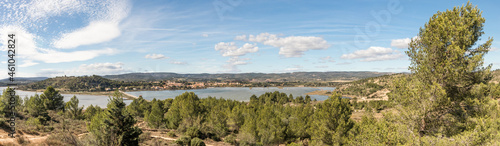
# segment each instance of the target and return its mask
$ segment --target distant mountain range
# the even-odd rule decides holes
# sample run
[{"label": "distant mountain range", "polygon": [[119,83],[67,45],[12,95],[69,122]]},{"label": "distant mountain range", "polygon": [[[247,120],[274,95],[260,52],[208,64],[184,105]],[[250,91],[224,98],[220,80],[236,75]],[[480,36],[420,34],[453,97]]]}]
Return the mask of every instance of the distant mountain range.
[{"label": "distant mountain range", "polygon": [[231,74],[227,73],[219,74],[210,74],[206,73],[198,74],[182,74],[163,72],[165,73],[134,73],[115,75],[107,75],[103,77],[108,79],[122,81],[144,81],[167,80],[174,80],[172,79],[180,80],[178,79],[189,81],[239,81],[262,82],[268,81],[279,82],[324,82],[328,82],[342,80],[350,81],[364,78],[380,76],[390,74],[394,74],[389,72],[379,72],[357,71],[339,71],[337,72],[305,72],[283,73],[237,73]]},{"label": "distant mountain range", "polygon": [[[34,82],[41,81],[49,78],[47,77],[14,77],[14,79],[15,79],[13,83],[20,85],[23,85],[28,84]],[[1,79],[0,82],[0,86],[7,86],[7,84],[12,84],[12,82],[8,79],[10,78],[4,78],[6,79]]]},{"label": "distant mountain range", "polygon": [[[191,82],[217,82],[221,83],[234,82],[238,82],[247,84],[252,83],[275,82],[280,82],[295,83],[291,85],[307,85],[303,83],[347,82],[367,78],[393,74],[388,72],[378,72],[358,71],[356,72],[347,71],[343,72],[305,72],[283,73],[243,73],[231,74],[227,73],[223,74],[210,74],[206,73],[200,74],[181,74],[164,72],[166,73],[133,73],[116,75],[96,76],[81,76],[77,77],[73,76],[63,76],[52,78],[41,77],[31,78],[16,78],[16,82],[20,85],[20,89],[32,90],[43,89],[49,86],[64,89],[71,91],[89,91],[93,90],[100,91],[110,88],[127,87],[141,87],[152,86],[151,81],[166,81],[164,80],[176,81],[186,83]],[[11,82],[7,79],[0,80],[0,85],[4,86]]]}]

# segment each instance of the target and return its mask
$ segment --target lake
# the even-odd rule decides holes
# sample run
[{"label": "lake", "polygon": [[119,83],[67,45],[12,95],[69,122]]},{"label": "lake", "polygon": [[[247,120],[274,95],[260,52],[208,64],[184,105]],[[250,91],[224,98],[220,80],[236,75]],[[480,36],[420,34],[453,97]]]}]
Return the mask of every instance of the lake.
[{"label": "lake", "polygon": [[[197,89],[185,90],[170,90],[148,91],[141,91],[125,92],[138,97],[138,96],[142,95],[144,99],[151,100],[155,98],[160,99],[174,98],[179,95],[185,92],[193,92],[201,98],[205,98],[209,96],[220,98],[221,97],[227,99],[242,101],[249,101],[250,96],[254,95],[259,96],[267,92],[272,92],[277,91],[285,93],[288,95],[292,93],[295,98],[301,96],[305,97],[305,94],[313,91],[320,90],[325,90],[332,91],[336,88],[334,87],[285,87],[281,89],[274,87],[255,87],[251,88],[245,87],[220,87],[216,88]],[[65,102],[69,101],[73,95],[77,96],[79,100],[79,105],[82,106],[97,105],[101,107],[106,107],[108,100],[108,96],[98,95],[68,94],[62,94]],[[16,90],[16,94],[23,98],[27,96],[32,96],[36,94],[42,94],[38,92]],[[328,99],[328,96],[320,95],[310,95],[312,100],[316,99],[320,101]],[[124,102],[128,105],[133,101],[124,99]],[[0,87],[2,91],[7,87]]]},{"label": "lake", "polygon": [[[257,97],[267,92],[272,92],[277,91],[285,93],[288,95],[291,94],[295,97],[301,96],[305,97],[305,94],[313,91],[320,90],[327,90],[332,91],[336,88],[334,87],[285,87],[281,89],[274,87],[254,87],[250,89],[249,87],[220,87],[216,88],[197,89],[185,90],[170,90],[148,91],[141,91],[125,92],[138,97],[138,96],[142,95],[144,99],[151,100],[155,98],[160,99],[174,98],[179,95],[185,92],[193,92],[201,98],[205,98],[209,96],[218,98],[221,97],[227,99],[237,100],[242,101],[249,101],[250,96],[255,94]],[[310,95],[312,100],[324,100],[328,99],[328,96],[320,95]]]},{"label": "lake", "polygon": [[[96,105],[101,106],[99,107],[104,108],[107,106],[108,100],[108,96],[100,95],[92,95],[74,94],[60,94],[65,97],[64,98],[63,100],[66,102],[70,100],[73,96],[74,95],[79,99],[79,106],[83,106],[82,105],[86,108],[86,107],[91,105],[91,104],[95,106]],[[43,94],[39,92],[25,91],[16,90],[16,95],[18,95],[23,99],[27,96],[33,96],[36,94],[41,95],[39,94]],[[133,101],[124,99],[124,101],[127,105]],[[0,94],[2,94],[4,89],[8,88],[6,87],[0,87],[0,89],[2,92]]]}]

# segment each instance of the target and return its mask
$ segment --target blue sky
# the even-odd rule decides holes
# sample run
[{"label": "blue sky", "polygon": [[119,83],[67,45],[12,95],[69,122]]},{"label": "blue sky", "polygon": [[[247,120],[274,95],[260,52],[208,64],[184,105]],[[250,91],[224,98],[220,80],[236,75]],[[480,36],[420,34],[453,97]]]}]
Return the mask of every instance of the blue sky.
[{"label": "blue sky", "polygon": [[[17,36],[17,76],[31,77],[38,76],[50,77],[64,75],[102,75],[138,72],[214,73],[240,73],[251,72],[274,73],[305,71],[357,71],[408,72],[409,58],[404,54],[407,42],[417,35],[419,28],[425,24],[434,13],[466,4],[468,1],[442,1],[392,0],[371,1],[367,0],[341,1],[333,1],[277,0],[273,1],[261,0],[222,0],[176,1],[157,0],[147,1],[131,0],[45,0],[23,1],[5,0],[0,2],[1,21],[0,31],[3,55],[0,60],[7,60],[5,41],[7,32],[15,32]],[[500,2],[492,1],[471,1],[482,10],[486,21],[481,43],[489,37],[500,38],[500,11],[497,7]],[[496,40],[492,44],[493,49],[485,58],[485,64],[493,64],[494,69],[500,68],[500,50],[500,43]],[[0,71],[7,78],[7,69]],[[2,61],[0,65],[7,66],[6,61]]]}]

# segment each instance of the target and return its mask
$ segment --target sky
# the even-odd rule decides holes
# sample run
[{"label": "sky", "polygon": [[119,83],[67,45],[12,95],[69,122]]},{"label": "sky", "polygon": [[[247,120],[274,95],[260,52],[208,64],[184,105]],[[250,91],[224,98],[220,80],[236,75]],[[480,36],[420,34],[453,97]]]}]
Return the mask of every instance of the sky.
[{"label": "sky", "polygon": [[[326,0],[311,1],[301,0],[202,0],[194,1],[168,0],[31,0],[0,0],[0,51],[5,55],[0,55],[0,65],[6,67],[0,71],[7,79],[7,35],[12,33],[16,34],[16,77],[50,77],[66,75],[74,76],[89,75],[104,75],[145,72],[206,73],[246,73],[253,72],[264,73],[349,71],[408,72],[409,60],[405,53],[408,42],[418,34],[420,28],[438,11],[443,11],[468,3],[463,0],[452,1],[382,0],[375,1],[367,0],[338,1]],[[486,21],[484,25],[484,34],[478,43],[483,43],[489,37],[500,40],[500,16],[499,1],[472,1],[472,5],[477,5]],[[485,64],[493,64],[493,69],[500,69],[500,42],[494,39],[491,50],[485,57]]]}]

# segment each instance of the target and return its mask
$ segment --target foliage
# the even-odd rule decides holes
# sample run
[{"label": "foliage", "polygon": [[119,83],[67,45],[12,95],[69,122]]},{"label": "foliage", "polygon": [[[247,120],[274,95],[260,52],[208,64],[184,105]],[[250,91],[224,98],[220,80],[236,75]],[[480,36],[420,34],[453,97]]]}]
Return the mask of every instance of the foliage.
[{"label": "foliage", "polygon": [[152,103],[153,105],[151,111],[148,116],[146,120],[147,121],[149,126],[157,129],[161,127],[163,125],[164,121],[164,114],[162,104],[162,102],[158,101],[156,101]]},{"label": "foliage", "polygon": [[189,136],[183,136],[181,137],[175,141],[176,144],[181,145],[187,145],[185,146],[190,145],[191,139]]},{"label": "foliage", "polygon": [[64,98],[60,93],[51,86],[49,86],[40,96],[40,97],[43,101],[43,105],[44,105],[46,109],[51,110],[58,110],[63,109],[65,105],[64,104],[63,98]]},{"label": "foliage", "polygon": [[199,100],[198,96],[193,93],[195,92],[186,92],[176,97],[175,98],[172,104],[172,108],[170,108],[166,114],[167,123],[168,121],[167,127],[173,129],[177,129],[181,123],[181,121],[185,121],[186,127],[190,127],[194,124],[196,119],[201,111],[199,104]]},{"label": "foliage", "polygon": [[91,121],[94,115],[98,114],[103,111],[102,110],[99,106],[95,105],[97,106],[93,106],[92,103],[90,106],[85,109],[83,117],[84,115],[85,119]]},{"label": "foliage", "polygon": [[205,146],[205,143],[203,142],[204,141],[198,138],[193,138],[192,140],[191,138],[190,146]]},{"label": "foliage", "polygon": [[65,108],[67,113],[68,113],[69,117],[73,119],[82,119],[83,117],[83,107],[78,107],[79,101],[77,97],[75,96],[73,96],[66,104]]},{"label": "foliage", "polygon": [[19,96],[20,95],[16,95],[12,98],[15,100],[14,107],[12,107],[10,106],[12,95],[16,94],[13,92],[15,92],[13,88],[6,88],[0,97],[0,114],[6,117],[10,117],[12,112],[10,108],[14,108],[13,112],[17,113],[17,110],[22,107],[21,106],[23,102]]},{"label": "foliage", "polygon": [[474,111],[468,108],[471,104],[470,100],[477,100],[471,95],[472,87],[480,83],[487,83],[490,78],[490,70],[491,66],[483,67],[483,57],[489,50],[491,45],[492,39],[488,39],[484,44],[476,45],[476,43],[484,32],[482,31],[485,20],[481,15],[481,11],[467,2],[467,5],[435,14],[423,28],[421,28],[417,39],[412,39],[409,45],[409,50],[405,52],[409,57],[412,65],[408,68],[412,71],[411,77],[397,81],[393,88],[394,94],[391,96],[402,106],[401,110],[405,111],[402,115],[406,120],[414,122],[409,124],[416,129],[421,137],[425,135],[432,135],[440,133],[450,136],[456,135],[465,130],[468,118],[474,115]]},{"label": "foliage", "polygon": [[96,114],[92,120],[89,126],[89,130],[98,140],[100,145],[138,145],[139,140],[139,136],[143,131],[134,125],[136,122],[134,118],[129,114],[125,108],[125,104],[123,100],[122,96],[120,92],[116,91],[113,96],[110,100],[105,111],[99,114]]},{"label": "foliage", "polygon": [[347,143],[347,134],[349,130],[353,127],[354,123],[350,118],[352,111],[350,104],[348,99],[341,98],[341,94],[333,94],[323,103],[318,105],[316,111],[314,112],[312,125],[311,138],[313,140],[321,141],[322,143],[330,145],[335,144],[339,144],[341,145]]}]

